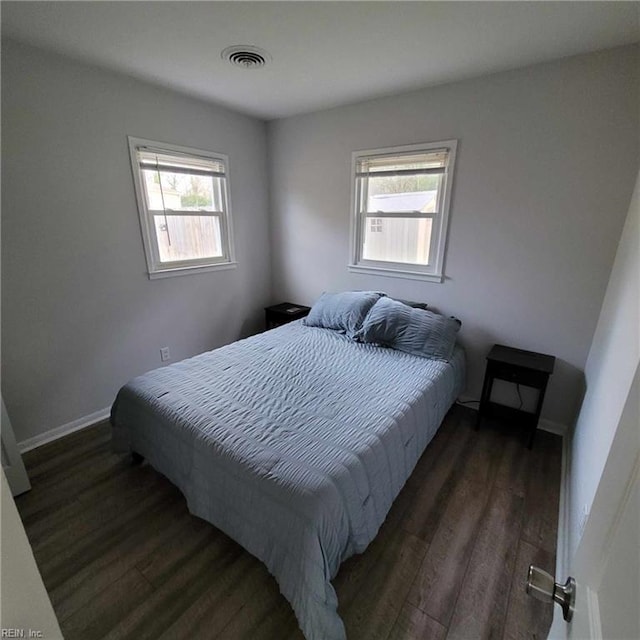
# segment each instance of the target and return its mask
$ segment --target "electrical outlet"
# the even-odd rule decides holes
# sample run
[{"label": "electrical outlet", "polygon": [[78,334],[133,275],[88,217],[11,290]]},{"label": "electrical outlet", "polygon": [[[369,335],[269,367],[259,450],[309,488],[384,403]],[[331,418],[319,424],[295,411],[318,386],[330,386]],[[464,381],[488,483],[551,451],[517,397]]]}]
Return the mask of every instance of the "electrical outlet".
[{"label": "electrical outlet", "polygon": [[165,362],[169,360],[170,360],[170,352],[169,347],[164,347],[160,349],[161,362]]},{"label": "electrical outlet", "polygon": [[579,532],[581,536],[583,534],[589,515],[589,507],[586,503],[582,509],[579,525]]}]

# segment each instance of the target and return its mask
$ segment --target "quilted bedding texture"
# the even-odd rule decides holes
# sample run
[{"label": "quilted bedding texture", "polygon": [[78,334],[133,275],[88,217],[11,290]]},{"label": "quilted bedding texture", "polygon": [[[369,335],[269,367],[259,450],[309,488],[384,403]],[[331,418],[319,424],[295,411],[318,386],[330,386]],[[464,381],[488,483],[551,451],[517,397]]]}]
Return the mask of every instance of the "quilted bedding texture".
[{"label": "quilted bedding texture", "polygon": [[334,331],[305,326],[299,321],[139,376],[121,389],[111,410],[114,450],[141,454],[184,493],[190,511],[221,529],[264,563],[291,604],[307,640],[346,640],[344,626],[337,612],[337,598],[331,582],[344,559],[363,551],[374,538],[395,499],[454,400],[464,389],[465,362],[463,350],[458,346],[450,363],[427,359],[386,348],[353,342]]}]

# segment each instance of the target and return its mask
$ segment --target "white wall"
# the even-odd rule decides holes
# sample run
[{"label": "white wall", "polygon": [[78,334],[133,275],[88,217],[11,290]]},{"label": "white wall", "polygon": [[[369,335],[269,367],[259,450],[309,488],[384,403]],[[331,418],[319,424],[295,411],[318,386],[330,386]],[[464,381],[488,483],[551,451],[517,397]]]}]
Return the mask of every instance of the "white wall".
[{"label": "white wall", "polygon": [[640,173],[637,181],[620,241],[585,369],[586,393],[576,424],[571,446],[571,470],[569,494],[569,553],[573,557],[581,538],[580,525],[583,509],[590,511],[621,416],[629,395],[633,379],[640,363]]},{"label": "white wall", "polygon": [[[18,442],[110,406],[119,387],[131,377],[160,365],[159,348],[168,345],[175,361],[231,341],[262,326],[262,306],[271,301],[266,174],[266,126],[261,121],[4,39],[2,52],[2,389]],[[238,269],[150,281],[147,277],[127,147],[127,134],[224,153],[230,157],[230,181]]]},{"label": "white wall", "polygon": [[[478,397],[486,351],[494,341],[551,353],[559,358],[542,414],[551,420],[571,425],[583,391],[582,375],[638,164],[638,47],[627,47],[269,123],[267,184],[265,125],[257,120],[4,39],[2,55],[2,385],[19,442],[108,406],[120,385],[134,375],[160,365],[158,348],[169,345],[174,361],[230,341],[261,327],[263,304],[280,298],[311,303],[324,289],[379,288],[401,297],[424,300],[464,320],[462,338],[469,351],[469,395]],[[447,138],[460,140],[452,206],[445,284],[437,284],[353,274],[347,272],[351,151]],[[214,150],[230,155],[232,200],[239,267],[235,270],[153,281],[147,279],[126,145],[126,134]],[[271,258],[268,239],[267,186],[271,193]]]},{"label": "white wall", "polygon": [[[471,80],[269,123],[269,148],[274,298],[309,304],[324,290],[379,288],[400,297],[423,300],[463,320],[462,338],[469,350],[469,395],[479,397],[486,352],[495,341],[552,354],[558,357],[542,416],[563,424],[572,424],[584,389],[582,375],[637,170],[639,126],[638,105],[638,47],[625,47]],[[349,273],[350,158],[353,150],[450,139],[459,139],[456,175],[454,179],[445,284],[437,284]]]},{"label": "white wall", "polygon": [[[560,579],[573,574],[578,582],[576,620],[568,627],[556,607],[549,638],[620,637],[639,637],[631,630],[640,624],[637,609],[631,608],[637,601],[640,560],[638,553],[638,491],[637,464],[640,447],[639,428],[638,380],[640,375],[640,175],[639,173],[618,247],[585,370],[587,386],[585,396],[568,449],[568,490],[565,496],[565,526],[560,532],[556,576]],[[590,615],[593,607],[600,608],[597,615]]]}]

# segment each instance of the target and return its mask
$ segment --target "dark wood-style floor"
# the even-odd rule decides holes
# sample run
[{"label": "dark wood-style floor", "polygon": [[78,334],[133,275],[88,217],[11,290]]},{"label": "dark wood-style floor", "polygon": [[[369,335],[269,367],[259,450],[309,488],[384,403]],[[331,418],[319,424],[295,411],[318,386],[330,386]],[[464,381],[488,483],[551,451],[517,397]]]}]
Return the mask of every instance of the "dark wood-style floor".
[{"label": "dark wood-style floor", "polygon": [[[148,465],[132,466],[129,457],[110,453],[110,425],[103,423],[27,453],[24,458],[34,489],[16,500],[43,577],[66,639],[145,639],[302,640],[293,613],[263,565],[213,526],[188,514],[182,494]],[[454,406],[395,503],[381,531],[364,554],[347,560],[334,582],[349,640],[509,639],[546,638],[553,610],[524,594],[527,565],[534,563],[554,574],[561,459],[561,438],[540,431],[533,451],[526,450],[523,432],[492,424],[473,431],[474,412]]]}]

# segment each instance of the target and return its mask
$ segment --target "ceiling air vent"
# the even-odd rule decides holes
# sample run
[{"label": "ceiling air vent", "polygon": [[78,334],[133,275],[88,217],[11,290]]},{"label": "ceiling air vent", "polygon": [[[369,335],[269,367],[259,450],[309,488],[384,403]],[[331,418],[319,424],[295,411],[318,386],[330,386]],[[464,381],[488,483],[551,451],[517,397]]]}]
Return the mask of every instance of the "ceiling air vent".
[{"label": "ceiling air vent", "polygon": [[254,46],[248,45],[236,45],[224,49],[221,54],[222,59],[228,61],[230,64],[247,69],[263,68],[272,57],[264,50]]}]

